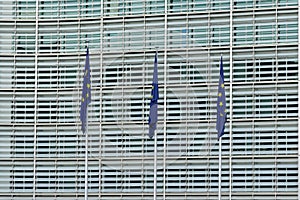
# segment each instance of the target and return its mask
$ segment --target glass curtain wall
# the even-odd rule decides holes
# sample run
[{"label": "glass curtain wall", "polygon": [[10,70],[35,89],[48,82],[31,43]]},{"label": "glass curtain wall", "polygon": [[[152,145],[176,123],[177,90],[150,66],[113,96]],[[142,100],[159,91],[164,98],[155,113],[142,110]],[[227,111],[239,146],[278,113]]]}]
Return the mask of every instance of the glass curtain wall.
[{"label": "glass curtain wall", "polygon": [[157,137],[157,199],[218,199],[219,147],[215,127],[217,91],[219,71],[219,58],[223,55],[228,118],[222,145],[222,199],[299,199],[299,163],[298,68],[298,23],[299,9],[297,0],[262,0],[258,1],[238,0],[187,0],[70,0],[66,1],[52,0],[39,1],[31,0],[5,1],[0,1],[0,142],[0,199],[84,199],[84,136],[80,130],[81,124],[79,117],[81,92],[86,47],[89,46],[92,87],[92,100],[88,110],[89,160],[88,185],[89,199],[153,199],[154,179],[154,140],[148,138],[148,118],[154,56],[158,50],[159,103]]}]

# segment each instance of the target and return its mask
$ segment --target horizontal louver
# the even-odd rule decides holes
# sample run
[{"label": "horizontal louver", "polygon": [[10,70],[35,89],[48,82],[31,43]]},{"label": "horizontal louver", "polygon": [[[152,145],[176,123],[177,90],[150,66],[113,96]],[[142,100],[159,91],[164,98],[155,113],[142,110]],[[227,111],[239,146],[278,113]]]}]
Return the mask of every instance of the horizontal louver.
[{"label": "horizontal louver", "polygon": [[84,135],[81,131],[81,123],[79,118],[81,93],[86,47],[90,49],[92,100],[88,110],[89,160],[89,199],[153,199],[153,177],[154,141],[148,138],[148,119],[154,55],[158,50],[158,77],[160,97],[158,103],[157,191],[159,199],[218,199],[218,142],[215,128],[217,87],[219,76],[219,58],[223,54],[228,120],[223,138],[222,161],[222,199],[298,199],[299,156],[298,75],[298,17],[299,9],[297,0],[224,1],[220,0],[207,1],[189,0],[134,0],[44,1],[26,0],[10,1],[0,2],[0,153],[0,199],[84,199]]}]

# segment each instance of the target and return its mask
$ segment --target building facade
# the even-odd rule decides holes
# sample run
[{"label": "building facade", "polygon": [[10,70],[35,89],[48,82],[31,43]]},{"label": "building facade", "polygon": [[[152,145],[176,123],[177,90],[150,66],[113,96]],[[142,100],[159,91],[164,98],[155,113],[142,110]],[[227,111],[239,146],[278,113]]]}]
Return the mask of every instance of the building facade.
[{"label": "building facade", "polygon": [[[88,184],[89,199],[153,199],[155,184],[157,188],[157,199],[218,199],[219,179],[220,174],[222,199],[300,199],[300,162],[299,55],[299,33],[300,9],[298,0],[186,0],[47,0],[43,1],[27,0],[1,0],[0,5],[0,146],[0,199],[84,199],[84,161],[85,137],[80,130],[81,124],[79,117],[82,82],[86,48],[89,46],[92,89],[92,101],[88,109],[88,135],[89,139]],[[219,174],[219,145],[215,128],[217,91],[219,75],[219,61],[223,55],[228,118],[222,142],[222,170]],[[157,160],[154,159],[154,140],[148,138],[148,118],[154,55],[158,51],[159,100],[157,138]],[[156,177],[154,173],[154,163],[157,169]]]}]

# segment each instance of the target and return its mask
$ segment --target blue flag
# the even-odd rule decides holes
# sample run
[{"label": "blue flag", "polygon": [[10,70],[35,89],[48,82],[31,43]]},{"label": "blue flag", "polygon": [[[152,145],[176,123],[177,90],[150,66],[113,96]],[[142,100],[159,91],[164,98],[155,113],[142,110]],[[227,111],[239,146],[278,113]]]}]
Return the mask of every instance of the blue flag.
[{"label": "blue flag", "polygon": [[157,111],[158,109],[158,100],[159,96],[158,85],[158,71],[157,67],[158,63],[157,58],[157,53],[156,51],[154,62],[154,67],[153,78],[151,96],[150,107],[149,120],[148,118],[149,128],[149,132],[148,134],[150,138],[153,138],[157,125],[158,115]]},{"label": "blue flag", "polygon": [[86,129],[87,117],[87,107],[88,105],[91,101],[91,90],[90,71],[89,55],[89,51],[87,48],[86,57],[85,66],[83,82],[82,93],[81,103],[80,118],[82,124],[81,127],[82,132],[85,133]]},{"label": "blue flag", "polygon": [[221,55],[220,66],[220,72],[218,89],[217,108],[217,114],[216,129],[218,132],[218,139],[224,135],[224,132],[226,120],[227,115],[226,106],[226,100],[224,83],[224,79],[223,64],[222,57]]}]

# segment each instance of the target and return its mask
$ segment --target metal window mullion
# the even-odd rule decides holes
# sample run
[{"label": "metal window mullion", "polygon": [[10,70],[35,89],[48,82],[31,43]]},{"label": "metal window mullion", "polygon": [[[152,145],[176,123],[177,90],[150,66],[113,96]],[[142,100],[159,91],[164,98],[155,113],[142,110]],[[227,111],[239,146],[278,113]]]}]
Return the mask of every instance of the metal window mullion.
[{"label": "metal window mullion", "polygon": [[300,65],[299,63],[300,59],[300,55],[299,51],[300,47],[300,39],[299,41],[300,35],[300,31],[299,33],[300,27],[300,9],[299,4],[300,6],[300,0],[298,0],[298,199],[300,199],[300,97],[299,99],[300,91],[300,78],[299,80],[300,74]]},{"label": "metal window mullion", "polygon": [[36,173],[37,173],[36,169],[36,165],[37,147],[36,149],[37,143],[37,106],[38,88],[38,26],[39,19],[38,21],[39,14],[39,10],[38,5],[39,7],[39,1],[36,1],[36,8],[35,13],[36,11],[35,22],[36,23],[35,30],[35,83],[34,102],[34,140],[33,144],[34,148],[33,157],[33,200],[35,200],[36,192],[36,182],[37,178]]},{"label": "metal window mullion", "polygon": [[168,2],[169,1],[165,0],[164,21],[164,118],[163,141],[164,148],[163,153],[163,199],[166,199],[166,156],[167,142],[166,140],[167,136],[166,132],[167,130],[166,126],[167,126],[166,122],[167,116],[167,91],[167,50],[168,28],[167,24],[168,22]]},{"label": "metal window mullion", "polygon": [[232,194],[232,139],[233,141],[232,128],[233,110],[233,10],[234,4],[233,0],[230,0],[230,57],[229,55],[230,63],[230,90],[229,94],[230,98],[230,109],[229,114],[230,112],[229,120],[230,118],[229,127],[229,199],[231,200]]},{"label": "metal window mullion", "polygon": [[[100,145],[99,143],[99,199],[101,199],[102,185],[102,143],[102,92],[103,94],[102,88],[103,82],[103,78],[100,78],[99,95],[99,123],[99,134],[100,132],[99,138]],[[101,0],[100,5],[100,18],[101,16],[100,23],[101,23],[100,26],[100,77],[102,77],[103,71],[103,37],[104,33],[103,29],[104,7],[104,0]]]},{"label": "metal window mullion", "polygon": [[[142,140],[142,151],[141,158],[142,162],[141,171],[142,174],[147,174],[147,170],[146,168],[147,164],[143,163],[145,162],[145,154],[144,154],[146,147],[145,149],[145,144],[146,140]],[[144,49],[147,45],[146,43],[147,39],[147,25],[146,21],[147,21],[146,17],[144,14],[143,26],[144,36],[143,34],[144,45]],[[142,176],[141,181],[142,192],[144,192],[144,189],[147,188],[147,182],[145,181],[145,177],[147,176]],[[144,61],[143,65],[143,80],[146,80],[146,75],[147,71],[146,68],[146,64]],[[147,55],[145,50],[143,53],[143,60],[145,61],[147,59]],[[147,99],[144,99],[145,95],[145,89],[144,87],[142,92],[143,94],[143,102],[146,102]],[[147,9],[145,9],[145,14],[147,11]],[[146,2],[144,2],[144,3],[146,7]],[[144,108],[143,106],[143,110],[144,112]],[[144,82],[143,84],[145,84]]]}]

